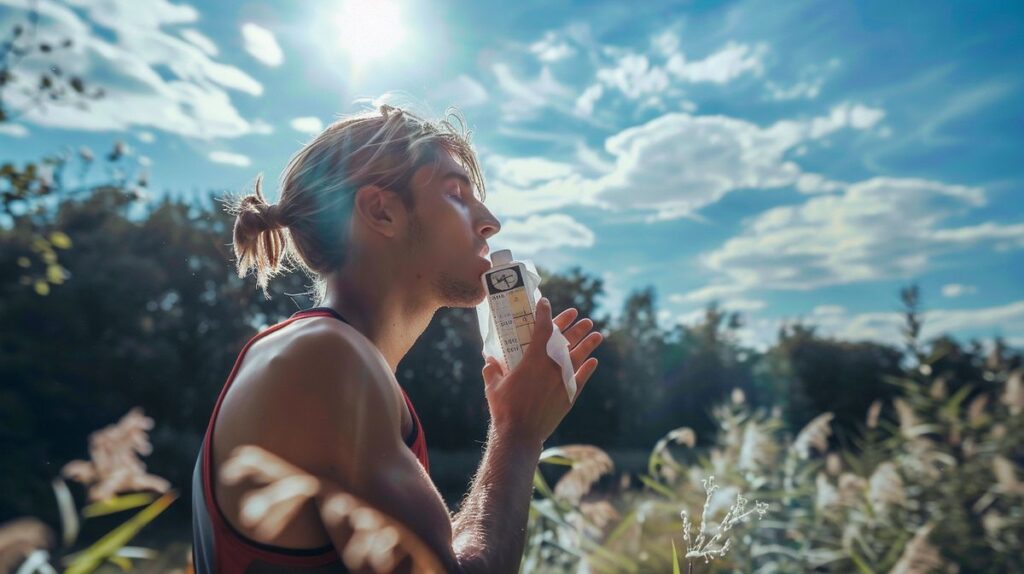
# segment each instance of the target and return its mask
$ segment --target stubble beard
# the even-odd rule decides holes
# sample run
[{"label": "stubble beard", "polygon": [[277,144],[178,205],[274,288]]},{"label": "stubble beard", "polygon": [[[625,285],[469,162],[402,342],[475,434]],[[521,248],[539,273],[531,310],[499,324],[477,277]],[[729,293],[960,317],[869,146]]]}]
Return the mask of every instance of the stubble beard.
[{"label": "stubble beard", "polygon": [[[431,287],[436,294],[442,306],[447,307],[465,308],[474,307],[480,303],[485,296],[483,285],[479,277],[472,281],[450,272],[446,269],[441,269],[431,277]],[[410,247],[415,250],[426,246],[424,230],[418,215],[414,214],[411,220]]]}]

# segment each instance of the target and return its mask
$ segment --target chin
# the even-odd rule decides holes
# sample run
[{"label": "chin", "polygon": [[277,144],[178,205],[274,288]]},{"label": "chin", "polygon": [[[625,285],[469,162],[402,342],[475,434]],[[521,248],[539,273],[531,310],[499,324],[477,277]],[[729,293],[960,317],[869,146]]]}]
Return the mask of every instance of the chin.
[{"label": "chin", "polygon": [[440,297],[446,307],[473,308],[480,304],[486,298],[486,292],[479,276],[471,279],[455,278],[446,274],[441,275],[438,286]]}]

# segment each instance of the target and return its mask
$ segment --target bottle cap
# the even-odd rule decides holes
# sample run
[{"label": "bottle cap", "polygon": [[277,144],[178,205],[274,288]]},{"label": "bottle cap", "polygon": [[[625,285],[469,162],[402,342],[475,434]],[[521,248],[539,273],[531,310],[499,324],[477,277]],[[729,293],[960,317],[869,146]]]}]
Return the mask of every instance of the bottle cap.
[{"label": "bottle cap", "polygon": [[511,263],[513,260],[511,250],[507,249],[503,249],[491,253],[491,257],[492,265],[496,266]]}]

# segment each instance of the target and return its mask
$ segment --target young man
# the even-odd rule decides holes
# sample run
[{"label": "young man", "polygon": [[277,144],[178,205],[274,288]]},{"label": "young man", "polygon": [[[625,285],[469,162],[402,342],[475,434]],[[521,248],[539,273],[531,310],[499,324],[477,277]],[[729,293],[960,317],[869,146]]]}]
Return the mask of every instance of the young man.
[{"label": "young man", "polygon": [[218,468],[239,445],[257,445],[313,475],[329,480],[407,526],[433,551],[448,572],[518,572],[534,474],[543,444],[570,409],[558,366],[546,353],[544,343],[557,327],[567,338],[580,391],[598,366],[590,355],[603,339],[587,317],[577,321],[575,308],[554,316],[546,299],[538,303],[534,338],[522,362],[508,374],[490,360],[482,371],[491,418],[485,455],[459,512],[451,516],[429,475],[425,436],[411,403],[394,376],[397,366],[440,307],[474,307],[486,297],[480,276],[489,268],[487,239],[500,231],[500,224],[483,203],[483,184],[476,158],[466,138],[448,122],[433,123],[384,105],[378,113],[337,121],[294,156],[282,176],[280,203],[268,206],[257,181],[255,193],[237,202],[234,243],[241,276],[253,271],[261,288],[288,262],[300,267],[316,282],[319,304],[261,332],[243,349],[215,408],[196,467],[194,490],[195,564],[198,572],[253,572],[344,571],[338,555],[349,534],[327,526],[320,498],[302,507],[281,532],[271,538],[244,526],[239,514],[243,497],[255,487],[245,483],[229,485],[216,480]]}]

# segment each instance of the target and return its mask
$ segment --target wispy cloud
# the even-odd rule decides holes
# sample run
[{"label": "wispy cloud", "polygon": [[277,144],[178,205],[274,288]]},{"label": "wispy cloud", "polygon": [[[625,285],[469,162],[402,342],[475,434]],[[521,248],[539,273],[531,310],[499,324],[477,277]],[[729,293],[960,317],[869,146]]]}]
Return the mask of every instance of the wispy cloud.
[{"label": "wispy cloud", "polygon": [[814,196],[803,204],[771,209],[753,218],[739,235],[702,257],[703,264],[729,279],[723,282],[744,289],[769,288],[806,290],[824,286],[912,276],[924,272],[932,258],[944,254],[1002,242],[1010,246],[1024,247],[1024,225],[1002,225],[990,222],[980,225],[949,227],[950,220],[985,204],[986,197],[983,189],[918,179],[879,178],[854,183],[838,195]]},{"label": "wispy cloud", "polygon": [[240,167],[247,167],[251,165],[251,159],[247,156],[240,154],[224,151],[213,151],[208,154],[208,159],[213,162]]},{"label": "wispy cloud", "polygon": [[[260,131],[260,125],[243,118],[231,102],[228,89],[256,96],[263,93],[262,85],[240,69],[217,62],[206,51],[165,28],[197,22],[199,15],[194,8],[185,4],[170,4],[162,0],[122,0],[99,3],[83,3],[75,10],[52,0],[38,2],[40,38],[74,38],[74,49],[62,54],[60,64],[66,74],[89,74],[107,92],[105,97],[88,103],[89,113],[83,113],[71,106],[49,106],[42,110],[33,108],[22,116],[23,121],[56,128],[101,131],[147,127],[196,138],[235,137]],[[22,72],[8,89],[8,94],[18,94],[22,83],[31,81],[47,69],[49,63],[38,58],[22,61]],[[5,27],[25,19],[27,12],[24,3],[0,0],[11,8],[0,11],[0,24]],[[14,111],[29,108],[29,102],[12,97],[8,103]],[[113,35],[98,35],[96,29],[112,30]]]},{"label": "wispy cloud", "polygon": [[244,23],[241,28],[245,50],[256,59],[267,66],[276,67],[283,63],[284,55],[273,33],[268,29],[253,23]]},{"label": "wispy cloud", "polygon": [[588,228],[568,215],[560,214],[536,215],[521,219],[513,219],[502,223],[502,229],[494,236],[493,243],[511,248],[515,252],[529,255],[545,250],[555,250],[569,248],[588,248],[594,245],[596,235]]},{"label": "wispy cloud", "polygon": [[216,44],[209,38],[201,33],[197,30],[189,28],[190,29],[184,29],[179,32],[184,39],[199,48],[209,56],[214,57],[219,54],[219,50]]},{"label": "wispy cloud", "polygon": [[312,116],[306,116],[302,117],[298,117],[291,120],[290,125],[294,130],[305,133],[314,134],[320,133],[324,128],[323,122],[319,118]]},{"label": "wispy cloud", "polygon": [[947,284],[942,287],[941,292],[944,297],[951,298],[956,298],[964,295],[976,293],[977,289],[976,286],[957,283],[950,284]]},{"label": "wispy cloud", "polygon": [[467,75],[461,74],[453,80],[446,82],[431,90],[431,99],[444,107],[452,105],[462,108],[467,108],[481,106],[489,101],[489,94],[485,87],[479,82]]}]

